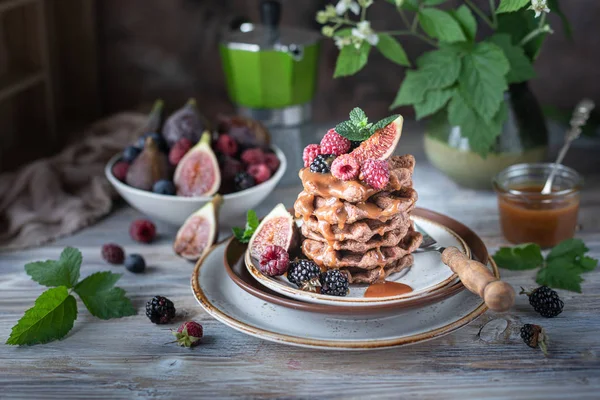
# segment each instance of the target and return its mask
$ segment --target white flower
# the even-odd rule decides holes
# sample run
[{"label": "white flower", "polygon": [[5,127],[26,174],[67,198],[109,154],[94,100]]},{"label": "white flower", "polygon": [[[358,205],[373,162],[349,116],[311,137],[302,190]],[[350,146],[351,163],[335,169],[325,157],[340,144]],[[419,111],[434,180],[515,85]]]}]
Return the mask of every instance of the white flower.
[{"label": "white flower", "polygon": [[[374,33],[370,26],[370,22],[365,20],[358,23],[356,28],[353,28],[351,32],[353,37],[363,40],[365,40],[370,44],[374,46],[378,43],[379,39],[378,35]],[[360,48],[360,42],[358,46]]]},{"label": "white flower", "polygon": [[334,39],[335,44],[340,50],[344,47],[351,44],[351,38],[349,37],[345,37],[335,36]]},{"label": "white flower", "polygon": [[551,10],[548,8],[547,4],[547,0],[532,0],[531,3],[530,7],[527,9],[535,11],[535,16],[536,18],[540,16],[543,12],[548,14]]},{"label": "white flower", "polygon": [[348,10],[352,11],[357,16],[360,12],[360,7],[356,1],[352,0],[340,0],[337,4],[335,9],[336,9],[337,14],[341,16],[342,15]]}]

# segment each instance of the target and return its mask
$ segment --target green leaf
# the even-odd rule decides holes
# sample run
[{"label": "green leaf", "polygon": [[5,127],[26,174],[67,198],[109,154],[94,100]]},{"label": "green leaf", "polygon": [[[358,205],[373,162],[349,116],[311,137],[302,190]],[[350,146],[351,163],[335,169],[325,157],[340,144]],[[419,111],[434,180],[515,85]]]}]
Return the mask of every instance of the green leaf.
[{"label": "green leaf", "polygon": [[376,131],[384,128],[395,120],[399,117],[399,114],[394,114],[379,121],[371,126],[370,131],[371,135],[376,132]]},{"label": "green leaf", "polygon": [[405,105],[411,105],[423,101],[425,93],[427,89],[427,80],[417,71],[409,70],[411,71],[407,71],[404,79],[397,94],[395,99],[390,107],[390,109]]},{"label": "green leaf", "polygon": [[472,42],[475,38],[477,30],[477,22],[474,16],[469,7],[465,5],[461,5],[458,9],[450,11],[451,15],[457,20],[464,32],[466,37]]},{"label": "green leaf", "polygon": [[414,105],[417,121],[424,117],[432,114],[438,111],[443,107],[444,107],[455,91],[455,88],[447,88],[443,89],[434,89],[427,92],[423,101]]},{"label": "green leaf", "polygon": [[583,280],[579,275],[579,274],[569,268],[566,268],[559,258],[556,260],[548,263],[546,267],[539,270],[536,277],[536,282],[541,285],[545,285],[554,288],[562,289],[581,293],[581,283]]},{"label": "green leaf", "polygon": [[232,230],[236,239],[242,243],[248,243],[252,236],[255,231],[259,225],[260,222],[254,210],[248,210],[247,215],[247,219],[246,224],[244,229],[237,227],[233,227]]},{"label": "green leaf", "polygon": [[68,293],[68,289],[63,286],[48,289],[37,298],[34,306],[26,311],[23,316],[13,328],[9,338],[5,343],[11,345],[29,345],[45,343],[62,338],[72,329],[74,322],[77,317],[77,307],[75,298]]},{"label": "green leaf", "polygon": [[393,62],[403,66],[410,66],[410,63],[406,54],[406,53],[401,45],[396,39],[391,36],[387,34],[378,34],[379,40],[376,47],[386,58]]},{"label": "green leaf", "polygon": [[598,260],[588,256],[582,256],[584,257],[579,257],[576,262],[576,264],[578,268],[582,273],[586,272],[590,272],[596,268],[598,264]]},{"label": "green leaf", "polygon": [[[419,68],[419,73],[421,74],[423,83],[427,89],[443,88],[453,85],[459,77],[461,66],[461,56],[451,49],[441,49],[432,51],[425,53],[418,58],[416,63]],[[423,101],[422,97],[419,101]]]},{"label": "green leaf", "polygon": [[359,49],[356,49],[353,45],[345,46],[341,49],[337,59],[336,66],[334,74],[334,78],[345,76],[353,75],[362,69],[366,65],[371,47],[371,45],[365,41],[361,45]]},{"label": "green leaf", "polygon": [[466,38],[458,22],[447,12],[433,8],[423,8],[418,11],[418,18],[422,28],[427,34],[444,42],[448,42],[450,43],[464,41]]},{"label": "green leaf", "polygon": [[499,249],[493,256],[494,260],[500,268],[511,270],[527,270],[539,267],[543,264],[544,260],[542,255],[540,246],[536,244],[531,243],[510,247],[504,247]]},{"label": "green leaf", "polygon": [[527,81],[531,79],[535,76],[535,71],[531,62],[524,52],[523,48],[519,46],[514,46],[511,42],[511,37],[507,34],[497,34],[489,38],[491,42],[499,46],[503,51],[510,64],[510,69],[506,77],[508,83],[515,83]]},{"label": "green leaf", "polygon": [[371,136],[368,129],[359,127],[355,125],[349,121],[344,121],[336,125],[335,130],[338,133],[342,136],[352,141],[363,141],[367,139],[367,138]]},{"label": "green leaf", "polygon": [[[538,27],[539,20],[535,18],[533,12],[520,12],[518,13],[498,14],[498,33],[506,33],[510,35],[512,39],[512,43],[520,43],[525,36]],[[544,40],[547,34],[541,34],[523,46],[526,54],[530,60],[534,60],[537,56]]]},{"label": "green leaf", "polygon": [[252,230],[252,234],[258,227],[260,223],[259,219],[255,211],[250,209],[247,213],[247,217],[246,230]]},{"label": "green leaf", "polygon": [[548,262],[552,261],[554,259],[566,256],[570,257],[573,259],[582,256],[589,250],[581,239],[571,238],[563,241],[556,245],[549,253],[546,258]]},{"label": "green leaf", "polygon": [[425,5],[429,6],[433,6],[441,4],[446,2],[448,0],[422,0],[422,3]]},{"label": "green leaf", "polygon": [[133,306],[129,298],[126,297],[126,292],[121,288],[113,286],[119,280],[122,275],[113,273],[108,271],[94,273],[80,282],[75,286],[74,290],[80,297],[91,314],[101,319],[119,318],[136,314],[136,310]]},{"label": "green leaf", "polygon": [[572,39],[572,28],[568,19],[564,13],[561,9],[559,4],[559,0],[548,0],[548,6],[552,12],[557,14],[561,18],[561,22],[562,22],[565,35],[568,39]]},{"label": "green leaf", "polygon": [[496,12],[497,14],[517,11],[524,7],[530,3],[530,0],[501,0],[500,4]]},{"label": "green leaf", "polygon": [[501,48],[492,43],[481,42],[475,46],[472,52],[464,56],[463,63],[459,79],[459,86],[461,94],[470,106],[486,121],[490,121],[498,111],[504,98],[504,93],[508,88],[505,76],[510,67],[508,62]]},{"label": "green leaf", "polygon": [[79,279],[80,273],[80,267],[82,260],[81,252],[77,249],[70,247],[66,247],[61,254],[59,260],[50,260],[25,264],[25,271],[35,281],[42,285],[49,287],[64,286],[68,288],[72,288],[76,284]]},{"label": "green leaf", "polygon": [[355,125],[360,126],[362,124],[367,125],[365,124],[369,121],[364,111],[358,107],[355,107],[355,108],[351,110],[349,114],[350,122]]}]

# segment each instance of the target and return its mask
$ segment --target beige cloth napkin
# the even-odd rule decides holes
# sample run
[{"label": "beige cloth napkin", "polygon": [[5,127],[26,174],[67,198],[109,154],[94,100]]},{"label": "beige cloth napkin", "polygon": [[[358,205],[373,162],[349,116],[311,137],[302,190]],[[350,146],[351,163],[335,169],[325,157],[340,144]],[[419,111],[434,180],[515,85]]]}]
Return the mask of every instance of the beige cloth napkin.
[{"label": "beige cloth napkin", "polygon": [[93,223],[103,216],[110,212],[115,193],[104,175],[104,168],[108,160],[115,154],[134,141],[144,127],[147,117],[136,113],[123,113],[102,120],[92,125],[84,134],[81,139],[65,148],[62,152],[50,158],[40,159],[13,172],[0,174],[0,250],[21,249],[41,244],[72,233]]}]

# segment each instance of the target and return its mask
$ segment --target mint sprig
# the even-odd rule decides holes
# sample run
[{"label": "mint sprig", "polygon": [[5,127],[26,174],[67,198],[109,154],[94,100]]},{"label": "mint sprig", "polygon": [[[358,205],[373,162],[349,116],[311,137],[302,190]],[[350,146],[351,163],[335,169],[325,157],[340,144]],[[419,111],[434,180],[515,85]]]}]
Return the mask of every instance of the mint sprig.
[{"label": "mint sprig", "polygon": [[255,211],[250,209],[247,213],[247,220],[245,228],[235,227],[232,228],[233,233],[237,240],[243,243],[248,243],[253,234],[259,225],[259,220]]},{"label": "mint sprig", "polygon": [[540,285],[544,285],[554,288],[563,289],[581,293],[582,273],[589,272],[595,269],[598,264],[598,260],[585,255],[589,250],[580,239],[567,239],[554,247],[544,259],[540,247],[536,244],[529,243],[511,247],[500,248],[493,257],[500,268],[512,270],[531,270],[539,267],[535,281]]},{"label": "mint sprig", "polygon": [[364,141],[373,135],[376,131],[385,127],[395,120],[399,116],[396,114],[385,118],[375,123],[369,123],[368,118],[363,110],[357,107],[349,112],[349,120],[340,123],[336,125],[335,130],[337,133],[352,141]]},{"label": "mint sprig", "polygon": [[34,306],[26,311],[23,316],[13,328],[5,344],[14,345],[30,345],[46,343],[64,338],[72,328],[77,317],[77,305],[75,297],[71,294],[71,290],[78,294],[91,314],[102,319],[117,318],[136,314],[136,310],[123,289],[113,286],[122,275],[109,272],[97,272],[79,282],[82,255],[78,249],[66,247],[61,254],[59,260],[51,260],[29,263],[25,265],[25,271],[35,281],[45,286],[52,287],[39,296],[36,300]]}]

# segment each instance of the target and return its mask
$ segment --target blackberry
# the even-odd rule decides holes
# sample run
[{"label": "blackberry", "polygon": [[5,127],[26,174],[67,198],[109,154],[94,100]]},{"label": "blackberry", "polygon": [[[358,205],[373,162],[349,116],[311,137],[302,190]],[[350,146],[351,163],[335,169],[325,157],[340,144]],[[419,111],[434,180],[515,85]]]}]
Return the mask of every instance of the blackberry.
[{"label": "blackberry", "polygon": [[321,274],[320,281],[321,279],[321,294],[331,295],[336,296],[347,296],[349,289],[349,284],[348,277],[338,269],[332,269],[334,270],[329,270]]},{"label": "blackberry", "polygon": [[256,183],[254,178],[249,174],[245,172],[240,172],[235,175],[234,180],[234,186],[236,191],[241,191],[249,188],[255,186]]},{"label": "blackberry", "polygon": [[156,296],[146,303],[146,315],[153,323],[158,324],[166,324],[170,322],[175,316],[176,310],[172,301],[162,296]]},{"label": "blackberry", "polygon": [[332,163],[336,156],[332,154],[320,154],[315,157],[310,166],[311,173],[312,172],[325,174],[330,172],[330,168]]},{"label": "blackberry", "polygon": [[319,277],[321,272],[319,267],[312,261],[305,259],[296,259],[290,263],[287,273],[287,278],[290,283],[294,284],[303,290],[316,292],[316,287],[322,286],[321,285]]},{"label": "blackberry", "polygon": [[349,150],[353,150],[360,146],[360,144],[363,142],[359,141],[351,141],[351,149]]},{"label": "blackberry", "polygon": [[556,292],[547,286],[542,286],[529,293],[522,288],[521,294],[526,294],[529,298],[529,302],[536,312],[537,312],[544,317],[549,318],[555,317],[562,312],[564,305],[563,301],[561,300]]},{"label": "blackberry", "polygon": [[520,331],[520,335],[523,340],[529,347],[534,348],[540,348],[547,355],[547,348],[548,336],[546,335],[544,330],[541,326],[532,324],[525,324]]}]

